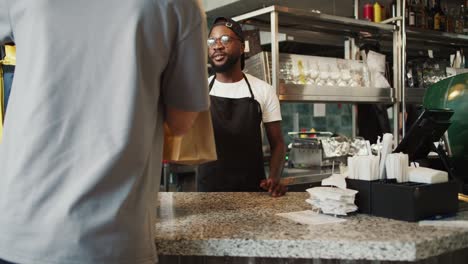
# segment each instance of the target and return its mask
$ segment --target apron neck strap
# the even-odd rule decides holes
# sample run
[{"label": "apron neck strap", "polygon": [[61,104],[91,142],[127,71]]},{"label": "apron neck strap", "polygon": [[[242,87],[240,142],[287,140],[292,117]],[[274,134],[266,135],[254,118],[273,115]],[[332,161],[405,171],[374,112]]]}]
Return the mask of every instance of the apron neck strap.
[{"label": "apron neck strap", "polygon": [[[252,99],[255,99],[254,95],[252,91],[251,86],[245,74],[243,73],[242,72],[243,78],[247,84]],[[216,75],[214,75],[214,76],[210,82],[209,85],[209,90],[210,92],[212,88],[216,79]]]},{"label": "apron neck strap", "polygon": [[254,95],[252,91],[251,86],[245,74],[243,73],[242,72],[245,81],[246,81],[249,91],[251,95],[251,98],[254,99],[255,99]]},{"label": "apron neck strap", "polygon": [[216,76],[215,74],[209,84],[209,90],[210,92],[212,88],[215,80],[216,80]]}]

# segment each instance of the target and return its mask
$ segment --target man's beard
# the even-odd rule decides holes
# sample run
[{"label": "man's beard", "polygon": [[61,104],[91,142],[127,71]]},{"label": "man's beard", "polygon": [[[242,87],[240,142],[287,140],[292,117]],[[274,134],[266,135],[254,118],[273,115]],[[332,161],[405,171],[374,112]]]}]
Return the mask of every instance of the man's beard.
[{"label": "man's beard", "polygon": [[232,56],[228,56],[228,58],[224,64],[220,65],[215,65],[215,64],[211,58],[210,56],[209,61],[213,69],[216,73],[224,73],[232,69],[236,64],[240,58],[240,56],[236,57]]}]

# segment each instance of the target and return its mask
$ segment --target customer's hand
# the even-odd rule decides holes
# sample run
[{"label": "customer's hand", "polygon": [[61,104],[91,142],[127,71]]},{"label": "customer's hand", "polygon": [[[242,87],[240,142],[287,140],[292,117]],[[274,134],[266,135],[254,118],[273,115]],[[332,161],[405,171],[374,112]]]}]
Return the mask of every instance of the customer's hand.
[{"label": "customer's hand", "polygon": [[269,178],[261,181],[260,186],[263,189],[269,192],[272,197],[278,197],[282,196],[286,193],[287,189],[287,187],[281,183],[280,179],[273,178]]}]

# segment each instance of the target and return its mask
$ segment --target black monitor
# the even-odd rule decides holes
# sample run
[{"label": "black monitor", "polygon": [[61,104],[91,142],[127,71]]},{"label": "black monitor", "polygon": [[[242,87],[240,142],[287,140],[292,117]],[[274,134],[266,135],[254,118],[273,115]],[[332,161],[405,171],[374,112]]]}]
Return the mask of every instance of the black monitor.
[{"label": "black monitor", "polygon": [[454,113],[454,111],[450,109],[424,109],[423,111],[408,131],[405,136],[397,147],[393,152],[402,152],[409,155],[409,161],[426,158],[429,152],[434,150],[434,142],[438,142],[447,130],[451,124],[450,118]]},{"label": "black monitor", "polygon": [[408,131],[398,146],[393,152],[396,153],[402,152],[408,155],[410,161],[427,158],[430,151],[437,152],[445,168],[449,174],[450,179],[454,177],[452,170],[452,166],[450,166],[447,156],[441,146],[436,147],[433,142],[439,142],[440,140],[451,124],[450,119],[454,113],[454,111],[450,109],[424,109],[423,111]]}]

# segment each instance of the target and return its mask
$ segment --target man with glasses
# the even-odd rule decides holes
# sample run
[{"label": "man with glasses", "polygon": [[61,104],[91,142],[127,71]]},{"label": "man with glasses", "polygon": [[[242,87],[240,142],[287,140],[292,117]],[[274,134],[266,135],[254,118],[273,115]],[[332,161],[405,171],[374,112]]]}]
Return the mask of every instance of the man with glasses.
[{"label": "man with glasses", "polygon": [[[218,156],[218,160],[203,165],[199,167],[198,187],[199,191],[259,191],[264,188],[274,197],[283,195],[287,189],[280,182],[281,175],[285,159],[285,145],[281,129],[281,119],[280,104],[274,89],[267,83],[251,75],[243,73],[244,63],[244,39],[241,26],[230,18],[220,17],[215,20],[207,39],[209,61],[215,73],[209,80],[212,119]],[[263,122],[271,148],[270,171],[268,179],[266,179],[264,167],[261,126]]]}]

